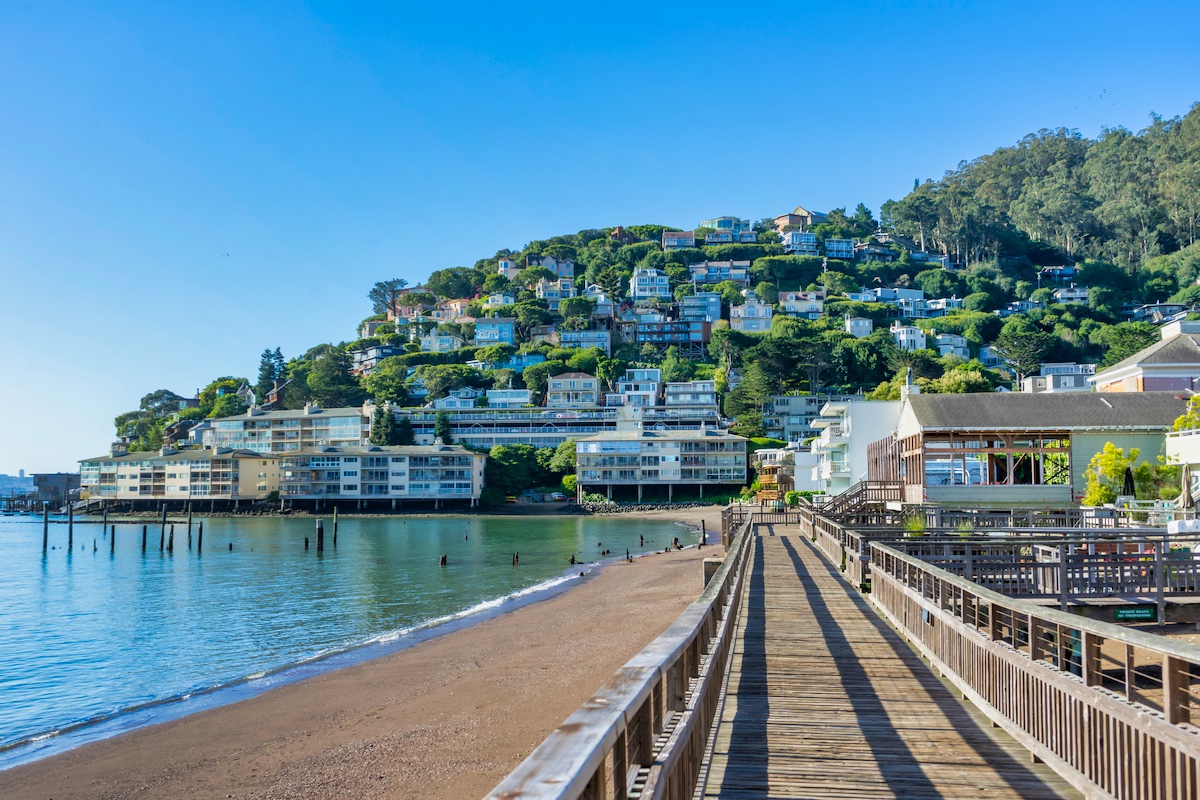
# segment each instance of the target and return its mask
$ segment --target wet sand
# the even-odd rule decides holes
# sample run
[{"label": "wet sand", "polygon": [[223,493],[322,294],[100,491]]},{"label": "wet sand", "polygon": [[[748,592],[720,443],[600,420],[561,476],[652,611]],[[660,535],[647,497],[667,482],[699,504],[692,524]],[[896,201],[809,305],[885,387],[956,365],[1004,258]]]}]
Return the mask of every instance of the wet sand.
[{"label": "wet sand", "polygon": [[[245,701],[101,741],[41,761],[0,772],[0,799],[19,798],[465,798],[482,796],[623,664],[664,630],[702,590],[701,559],[722,553],[719,545],[645,557],[605,567],[599,575],[558,596],[420,644],[396,654],[286,686]],[[638,515],[682,521],[697,526],[705,519],[710,542],[719,542],[719,508]]]}]

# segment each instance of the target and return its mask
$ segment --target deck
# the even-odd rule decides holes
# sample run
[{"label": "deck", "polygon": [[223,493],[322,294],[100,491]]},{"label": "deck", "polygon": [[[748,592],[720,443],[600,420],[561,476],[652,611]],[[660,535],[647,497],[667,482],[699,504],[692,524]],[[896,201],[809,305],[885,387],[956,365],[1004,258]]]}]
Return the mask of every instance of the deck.
[{"label": "deck", "polygon": [[810,797],[815,798],[1031,798],[1078,797],[1077,791],[1046,766],[1032,763],[1029,752],[966,706],[793,526],[760,525],[739,617],[727,695],[719,719],[704,798]]}]

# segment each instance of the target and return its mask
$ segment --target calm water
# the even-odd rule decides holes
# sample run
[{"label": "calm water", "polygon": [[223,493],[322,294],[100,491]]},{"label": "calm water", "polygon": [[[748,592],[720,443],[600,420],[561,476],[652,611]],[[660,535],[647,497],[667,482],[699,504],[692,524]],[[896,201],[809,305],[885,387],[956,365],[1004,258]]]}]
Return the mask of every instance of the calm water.
[{"label": "calm water", "polygon": [[[141,553],[141,525],[118,525],[114,555],[98,524],[76,524],[74,550],[66,550],[67,526],[50,525],[51,550],[43,558],[41,522],[18,517],[0,518],[0,768],[41,757],[90,740],[234,700],[301,677],[393,650],[482,614],[497,613],[572,583],[583,567],[569,567],[570,555],[596,563],[603,548],[619,555],[660,550],[676,536],[691,544],[697,537],[676,524],[616,518],[463,518],[340,520],[337,550],[331,549],[332,527],[327,520],[325,553],[315,553],[314,521],[277,519],[204,519],[204,553],[188,549],[186,525],[176,525],[174,555],[159,554],[157,524],[150,524],[146,554]],[[512,568],[512,552],[520,551],[520,568]],[[437,567],[442,553],[448,556],[447,568]]]}]

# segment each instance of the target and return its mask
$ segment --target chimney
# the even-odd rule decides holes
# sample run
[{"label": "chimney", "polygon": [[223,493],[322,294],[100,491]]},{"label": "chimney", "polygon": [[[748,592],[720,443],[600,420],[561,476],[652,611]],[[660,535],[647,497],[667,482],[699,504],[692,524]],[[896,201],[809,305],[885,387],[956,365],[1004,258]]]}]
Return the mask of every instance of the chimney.
[{"label": "chimney", "polygon": [[117,457],[126,455],[128,452],[127,448],[124,442],[114,442],[111,446],[110,451],[111,457]]}]

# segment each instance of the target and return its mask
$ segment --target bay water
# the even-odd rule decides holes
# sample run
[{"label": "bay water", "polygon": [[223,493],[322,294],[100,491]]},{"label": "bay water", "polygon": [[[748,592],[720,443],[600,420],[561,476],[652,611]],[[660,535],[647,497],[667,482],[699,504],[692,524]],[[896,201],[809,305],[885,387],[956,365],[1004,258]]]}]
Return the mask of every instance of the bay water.
[{"label": "bay water", "polygon": [[[117,523],[115,553],[101,524],[76,522],[73,549],[67,550],[67,525],[50,525],[50,549],[43,556],[41,519],[0,516],[0,769],[59,752],[82,743],[247,697],[278,685],[394,651],[421,640],[569,588],[602,561],[661,550],[675,538],[692,545],[698,536],[673,522],[625,517],[401,517],[340,519],[336,550],[330,518],[325,519],[325,552],[316,553],[314,520],[281,518],[196,518],[190,548],[186,524],[175,524],[174,553],[160,552],[158,520]],[[197,553],[199,523],[203,522],[203,553]],[[147,549],[142,553],[142,524],[148,524]]]}]

